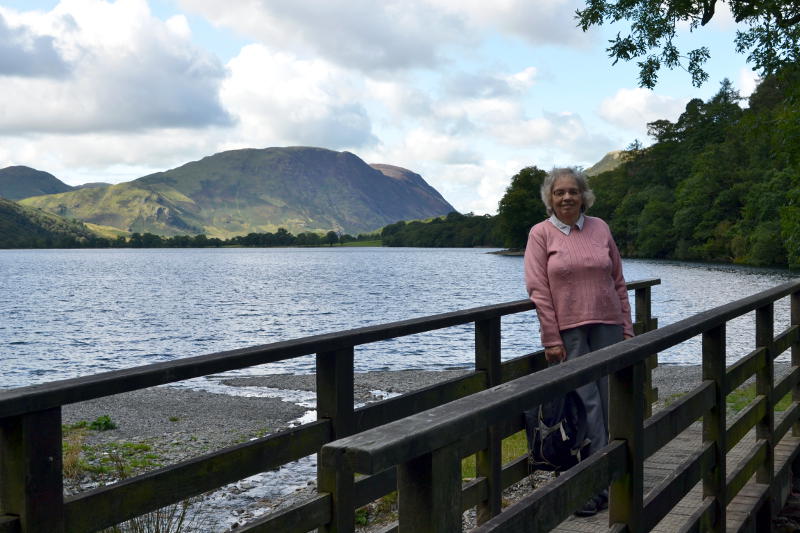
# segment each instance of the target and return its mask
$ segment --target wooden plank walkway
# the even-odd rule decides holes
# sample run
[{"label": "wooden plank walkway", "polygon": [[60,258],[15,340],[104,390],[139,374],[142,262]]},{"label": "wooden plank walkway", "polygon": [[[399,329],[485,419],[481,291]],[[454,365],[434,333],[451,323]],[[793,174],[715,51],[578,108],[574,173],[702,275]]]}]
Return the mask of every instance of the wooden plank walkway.
[{"label": "wooden plank walkway", "polygon": [[[702,423],[696,422],[667,445],[645,461],[645,470],[644,485],[647,492],[670,475],[678,465],[699,449],[702,442]],[[652,531],[659,533],[672,533],[679,531],[689,517],[697,510],[702,498],[702,482],[699,482],[681,501]],[[731,502],[727,508],[727,531],[739,531],[742,524],[752,518],[746,510],[750,508],[753,498],[758,497],[759,491],[753,478]],[[608,531],[608,510],[591,517],[584,518],[572,516],[552,531],[562,533],[575,533]],[[775,448],[775,468],[776,478],[780,470],[791,467],[788,463],[800,443],[800,438],[792,437],[790,432]],[[730,474],[745,454],[755,442],[755,431],[751,430],[728,454],[728,474]]]}]

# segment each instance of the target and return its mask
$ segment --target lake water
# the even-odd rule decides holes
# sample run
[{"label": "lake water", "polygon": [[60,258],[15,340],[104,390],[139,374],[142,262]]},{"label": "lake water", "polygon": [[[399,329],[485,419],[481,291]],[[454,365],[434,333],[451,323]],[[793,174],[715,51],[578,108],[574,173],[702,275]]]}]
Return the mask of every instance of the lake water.
[{"label": "lake water", "polygon": [[[272,248],[268,249],[42,250],[0,250],[0,387],[8,388],[329,332],[526,298],[522,273],[522,258],[492,255],[482,249],[333,248]],[[624,267],[627,280],[658,277],[663,283],[653,289],[654,316],[664,325],[795,278],[789,271],[731,266],[626,259]],[[467,325],[356,348],[356,370],[437,369],[471,366],[473,359],[473,327]],[[503,318],[503,359],[525,354],[539,347],[539,334],[534,311]],[[754,321],[751,315],[729,326],[728,340],[731,361],[752,349]],[[239,375],[313,371],[313,356],[235,372]],[[659,355],[662,364],[696,364],[701,360],[698,340]],[[788,322],[788,302],[782,302],[775,311],[780,328]],[[216,390],[216,380],[192,380],[187,386]]]}]

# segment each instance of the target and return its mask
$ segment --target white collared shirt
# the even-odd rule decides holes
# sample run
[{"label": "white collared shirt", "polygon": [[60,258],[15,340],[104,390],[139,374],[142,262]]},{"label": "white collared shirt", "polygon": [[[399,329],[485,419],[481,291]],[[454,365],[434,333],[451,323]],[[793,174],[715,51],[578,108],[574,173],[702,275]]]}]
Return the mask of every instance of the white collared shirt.
[{"label": "white collared shirt", "polygon": [[[552,214],[548,220],[560,231],[566,235],[569,235],[573,227],[567,224],[566,224],[557,218],[555,214]],[[582,212],[579,218],[575,224],[581,231],[585,222],[585,218]]]}]

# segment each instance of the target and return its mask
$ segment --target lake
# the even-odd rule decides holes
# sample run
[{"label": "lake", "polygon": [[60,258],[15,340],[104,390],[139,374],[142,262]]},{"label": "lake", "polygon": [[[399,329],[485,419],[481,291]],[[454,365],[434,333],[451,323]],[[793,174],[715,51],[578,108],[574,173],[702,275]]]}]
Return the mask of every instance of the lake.
[{"label": "lake", "polygon": [[[478,249],[331,248],[205,249],[0,250],[0,372],[3,389],[146,364],[525,298],[521,257],[500,256]],[[624,260],[625,279],[661,278],[662,284],[653,288],[653,311],[661,326],[796,278],[786,270],[642,260]],[[473,363],[473,328],[467,325],[356,348],[356,371],[467,367]],[[503,359],[508,359],[539,348],[539,334],[534,311],[503,318]],[[754,321],[750,315],[727,328],[730,361],[752,350]],[[236,375],[314,372],[314,356],[231,373]],[[661,364],[697,364],[700,360],[699,339],[660,355]],[[788,324],[788,302],[784,301],[776,308],[777,330]],[[185,385],[216,391],[216,380],[197,379]]]}]

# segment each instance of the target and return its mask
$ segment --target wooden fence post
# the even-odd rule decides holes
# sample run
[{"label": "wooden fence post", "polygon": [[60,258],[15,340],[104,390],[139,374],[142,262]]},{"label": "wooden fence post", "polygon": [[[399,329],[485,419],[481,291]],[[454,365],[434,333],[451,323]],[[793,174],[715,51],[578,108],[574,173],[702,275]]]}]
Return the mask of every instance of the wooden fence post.
[{"label": "wooden fence post", "polygon": [[399,533],[426,533],[457,532],[462,531],[461,497],[462,493],[460,448],[457,442],[415,459],[398,467],[398,491]]},{"label": "wooden fence post", "polygon": [[[635,289],[635,321],[639,326],[639,330],[635,333],[640,334],[656,329],[657,324],[652,316],[651,286]],[[658,353],[650,355],[647,360],[644,375],[644,393],[645,397],[644,414],[645,419],[652,417],[652,405],[657,400],[658,392],[652,385],[652,372],[658,365]]]},{"label": "wooden fence post", "polygon": [[609,440],[625,440],[627,447],[627,461],[625,473],[611,484],[610,491],[609,523],[625,523],[630,533],[638,533],[643,531],[643,474],[644,470],[643,441],[644,406],[643,383],[645,364],[642,360],[609,376]]},{"label": "wooden fence post", "polygon": [[714,447],[715,455],[714,468],[703,473],[703,497],[711,497],[715,499],[717,521],[713,524],[708,524],[708,531],[719,533],[726,531],[727,486],[726,481],[727,472],[726,461],[726,393],[727,389],[726,376],[726,341],[725,324],[702,334],[702,379],[715,381],[715,398],[714,407],[703,416],[703,443],[712,442]]},{"label": "wooden fence post", "polygon": [[64,533],[64,521],[61,409],[58,407],[42,411],[0,420],[0,510],[0,515],[17,515],[22,533]]},{"label": "wooden fence post", "polygon": [[[477,523],[480,525],[501,512],[502,490],[501,462],[502,458],[502,440],[495,426],[491,426],[487,431],[487,448],[476,452],[476,475],[487,479],[488,489],[488,497],[477,506]],[[486,389],[501,383],[501,321],[499,316],[491,319],[475,322],[475,370],[486,372]]]},{"label": "wooden fence post", "polygon": [[[765,396],[767,403],[766,414],[756,425],[756,436],[758,440],[765,440],[767,444],[764,461],[757,470],[756,482],[769,485],[773,490],[774,472],[774,405],[779,399],[773,397],[774,375],[774,347],[774,307],[772,303],[756,309],[756,345],[765,349],[765,364],[756,374],[756,394]],[[765,507],[759,515],[760,529],[771,527],[772,516],[777,516],[778,509],[776,500],[772,497],[765,503]]]},{"label": "wooden fence post", "polygon": [[[790,296],[790,327],[800,327],[800,292],[793,292]],[[793,477],[792,482],[792,490],[796,491],[800,489],[800,455],[793,461],[792,468]],[[791,344],[791,367],[794,368],[800,367],[800,339]],[[792,390],[792,402],[800,402],[800,382]],[[800,437],[800,420],[793,422],[792,429],[792,436],[796,437]]]},{"label": "wooden fence post", "polygon": [[[318,353],[316,357],[317,419],[330,419],[332,431],[331,441],[350,435],[354,432],[354,348],[350,347],[340,350]],[[342,469],[338,470],[322,466],[318,453],[317,464],[318,491],[332,493],[332,518],[330,523],[320,530],[329,533],[351,533],[355,527],[354,479],[353,473]]]},{"label": "wooden fence post", "polygon": [[[800,291],[791,294],[790,299],[791,326],[795,326],[800,327]],[[800,367],[800,340],[791,344],[791,367]],[[792,401],[800,401],[800,382],[792,390]],[[796,421],[792,427],[792,435],[796,437],[800,437],[800,421]],[[797,459],[798,465],[800,468],[800,459]]]}]

